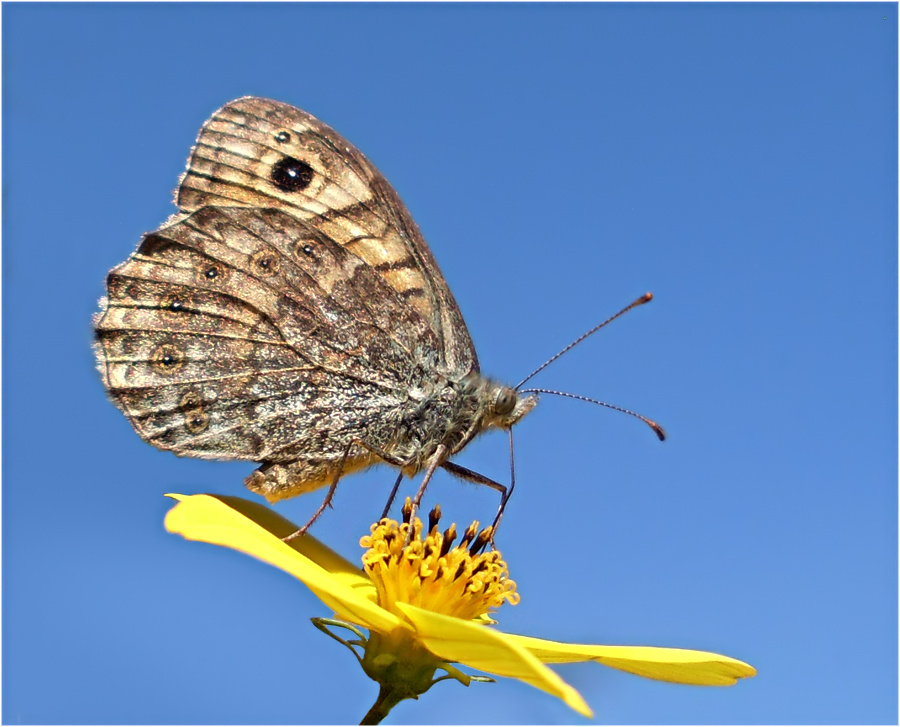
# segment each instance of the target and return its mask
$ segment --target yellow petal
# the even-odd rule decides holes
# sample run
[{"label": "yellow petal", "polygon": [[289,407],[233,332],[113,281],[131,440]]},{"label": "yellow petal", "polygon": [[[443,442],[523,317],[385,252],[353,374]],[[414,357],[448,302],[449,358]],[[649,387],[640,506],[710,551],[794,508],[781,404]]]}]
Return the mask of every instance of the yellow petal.
[{"label": "yellow petal", "polygon": [[592,712],[579,693],[554,672],[545,666],[527,650],[501,632],[460,619],[435,613],[407,604],[398,602],[394,605],[403,612],[414,626],[419,639],[429,651],[442,660],[461,663],[476,669],[501,676],[517,678],[561,699],[569,706],[584,716],[591,717]]},{"label": "yellow petal", "polygon": [[188,539],[229,547],[256,557],[293,575],[304,583],[328,606],[343,619],[377,631],[389,631],[404,624],[400,619],[373,602],[374,587],[365,575],[350,563],[307,534],[286,544],[279,538],[296,530],[296,526],[266,508],[240,498],[205,495],[168,495],[180,502],[166,514],[165,526],[168,531],[179,534]]},{"label": "yellow petal", "polygon": [[593,661],[647,678],[682,684],[717,686],[733,685],[740,678],[753,677],[757,672],[752,666],[736,659],[710,652],[670,648],[638,646],[614,646],[567,644],[517,635],[507,636],[529,651],[541,661],[547,663],[560,663]]}]

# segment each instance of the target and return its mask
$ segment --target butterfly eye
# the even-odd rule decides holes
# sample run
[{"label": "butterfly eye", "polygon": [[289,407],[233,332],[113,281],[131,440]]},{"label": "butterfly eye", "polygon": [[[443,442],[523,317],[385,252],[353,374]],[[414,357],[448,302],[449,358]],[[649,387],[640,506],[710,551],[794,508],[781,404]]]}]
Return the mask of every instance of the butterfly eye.
[{"label": "butterfly eye", "polygon": [[494,413],[501,416],[504,416],[511,413],[514,409],[518,398],[516,393],[513,389],[506,387],[501,387],[498,391],[495,398],[493,406]]},{"label": "butterfly eye", "polygon": [[274,137],[275,141],[279,143],[289,143],[291,140],[291,136],[289,132],[283,131],[279,131]]},{"label": "butterfly eye", "polygon": [[313,169],[306,163],[291,157],[284,157],[272,167],[270,177],[273,184],[280,190],[286,192],[295,192],[305,190],[310,184],[314,174]]}]

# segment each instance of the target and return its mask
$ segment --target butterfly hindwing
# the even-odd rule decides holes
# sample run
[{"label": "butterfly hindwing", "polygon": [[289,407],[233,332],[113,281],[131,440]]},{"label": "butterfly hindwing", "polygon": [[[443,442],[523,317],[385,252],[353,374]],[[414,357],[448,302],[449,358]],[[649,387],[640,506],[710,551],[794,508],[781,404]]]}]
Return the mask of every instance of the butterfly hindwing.
[{"label": "butterfly hindwing", "polygon": [[285,462],[298,459],[335,460],[344,453],[339,443],[351,436],[364,436],[367,425],[402,411],[403,391],[410,378],[421,378],[430,362],[421,353],[437,346],[429,327],[413,310],[404,310],[395,292],[373,270],[343,248],[280,210],[224,208],[206,208],[145,237],[136,254],[109,274],[107,303],[96,323],[104,381],[111,396],[146,441],[181,455]]}]

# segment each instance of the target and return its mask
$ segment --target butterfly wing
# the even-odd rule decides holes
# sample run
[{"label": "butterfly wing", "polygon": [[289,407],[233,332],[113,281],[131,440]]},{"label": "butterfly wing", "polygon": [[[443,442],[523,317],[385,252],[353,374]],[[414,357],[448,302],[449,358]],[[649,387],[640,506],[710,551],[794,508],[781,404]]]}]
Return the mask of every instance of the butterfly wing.
[{"label": "butterfly wing", "polygon": [[[326,484],[349,443],[356,438],[377,444],[403,415],[410,381],[422,381],[437,363],[438,343],[429,324],[372,267],[308,223],[279,210],[232,207],[206,207],[143,238],[138,250],[108,275],[108,294],[95,323],[101,372],[109,394],[144,439],[155,446],[185,456],[292,463],[291,470],[279,485],[294,488],[269,499],[279,499]],[[372,457],[364,450],[355,449],[346,471],[366,465]]]},{"label": "butterfly wing", "polygon": [[422,235],[395,191],[366,157],[330,127],[300,109],[268,99],[245,97],[226,104],[203,125],[175,198],[179,209],[189,213],[207,206],[240,206],[281,209],[346,249],[368,264],[404,301],[428,321],[436,339],[442,370],[456,378],[479,370],[476,353],[460,311]]}]

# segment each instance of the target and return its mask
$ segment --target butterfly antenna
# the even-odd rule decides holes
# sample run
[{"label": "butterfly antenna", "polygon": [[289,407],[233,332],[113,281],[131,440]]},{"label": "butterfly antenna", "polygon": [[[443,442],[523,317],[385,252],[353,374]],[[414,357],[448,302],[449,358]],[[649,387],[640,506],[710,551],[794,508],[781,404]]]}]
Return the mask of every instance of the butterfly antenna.
[{"label": "butterfly antenna", "polygon": [[[652,293],[647,292],[617,313],[593,328],[586,332],[549,359],[523,379],[514,389],[518,391],[522,385],[528,381],[556,360],[580,343],[595,333],[599,330],[637,306],[642,305],[652,300]],[[602,404],[605,406],[611,406],[600,402],[593,402]],[[560,393],[558,392],[544,392],[547,393]]]},{"label": "butterfly antenna", "polygon": [[666,433],[662,426],[650,419],[630,410],[587,397],[570,393],[553,390],[533,388],[523,390],[519,393],[533,393],[553,395],[570,398],[595,404],[632,416],[642,421],[653,429],[659,440],[663,442],[666,438]]}]

